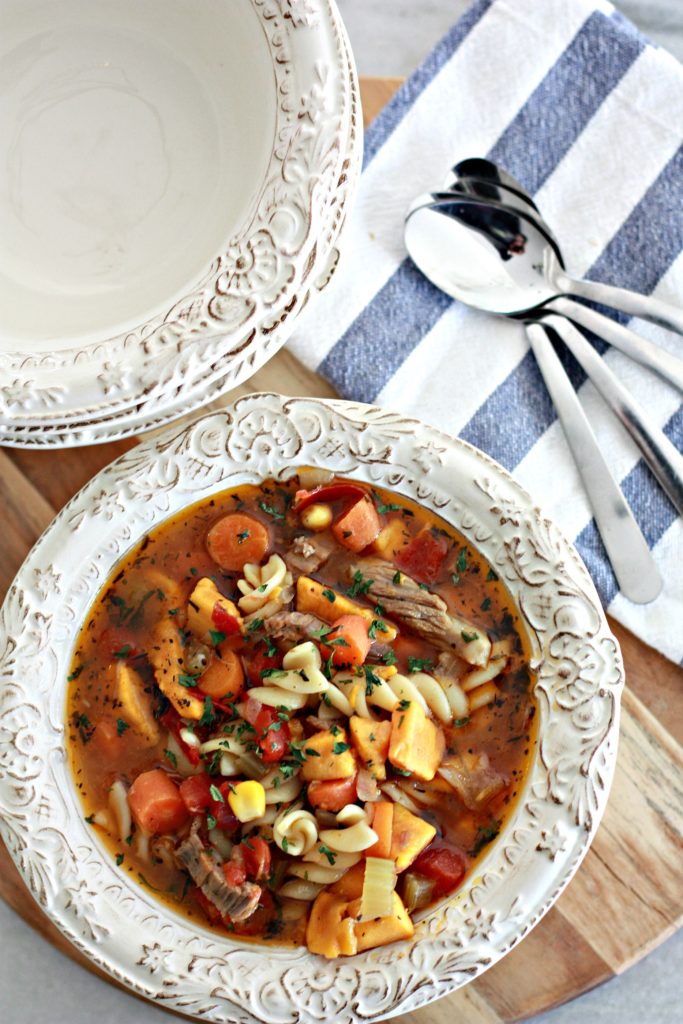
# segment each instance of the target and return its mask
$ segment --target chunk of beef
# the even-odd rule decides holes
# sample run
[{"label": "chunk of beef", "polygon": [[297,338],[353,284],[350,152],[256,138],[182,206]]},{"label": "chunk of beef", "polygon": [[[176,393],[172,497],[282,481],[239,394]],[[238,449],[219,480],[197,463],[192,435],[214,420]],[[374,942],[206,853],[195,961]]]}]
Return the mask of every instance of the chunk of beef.
[{"label": "chunk of beef", "polygon": [[438,770],[438,774],[455,789],[466,807],[473,810],[481,809],[509,783],[507,777],[493,768],[486,753],[472,754],[466,752],[461,755],[454,755],[444,760]]},{"label": "chunk of beef", "polygon": [[315,616],[311,614],[294,611],[280,611],[263,622],[263,629],[272,639],[283,647],[288,649],[303,641],[310,639],[318,639],[315,635],[325,628],[326,624]]},{"label": "chunk of beef", "polygon": [[332,540],[316,536],[302,536],[295,537],[289,549],[285,554],[285,560],[290,568],[300,573],[307,574],[317,571],[329,558],[334,546]]},{"label": "chunk of beef", "polygon": [[193,880],[203,893],[217,908],[222,916],[228,916],[232,922],[241,922],[250,917],[258,905],[261,895],[261,887],[251,882],[245,882],[237,887],[229,885],[220,866],[212,858],[197,833],[198,820],[194,825],[189,836],[176,850],[176,858],[179,865],[188,871]]},{"label": "chunk of beef", "polygon": [[447,605],[440,596],[420,587],[413,579],[401,572],[399,582],[394,582],[396,570],[392,563],[378,558],[368,558],[356,562],[348,567],[349,579],[353,579],[355,573],[360,572],[365,580],[371,580],[370,592],[373,598],[380,603],[388,616],[398,618],[411,630],[439,648],[453,652],[472,665],[483,666],[487,664],[491,648],[491,642],[485,633],[471,624],[449,613]]}]

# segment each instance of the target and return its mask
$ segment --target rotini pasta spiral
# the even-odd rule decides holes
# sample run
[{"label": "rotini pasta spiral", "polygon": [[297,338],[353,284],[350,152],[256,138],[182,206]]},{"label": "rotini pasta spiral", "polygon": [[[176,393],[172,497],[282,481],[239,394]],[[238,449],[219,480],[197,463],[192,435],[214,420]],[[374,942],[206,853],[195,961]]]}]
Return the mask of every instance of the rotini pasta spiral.
[{"label": "rotini pasta spiral", "polygon": [[273,554],[263,566],[252,563],[246,563],[243,568],[244,579],[238,581],[237,586],[243,596],[238,601],[239,608],[246,614],[252,614],[260,610],[277,596],[283,588],[292,585],[292,576],[283,560],[278,554]]},{"label": "rotini pasta spiral", "polygon": [[301,805],[295,805],[286,808],[277,815],[273,827],[273,838],[280,849],[292,856],[300,856],[308,853],[315,844],[318,838],[318,825],[313,814],[303,809]]},{"label": "rotini pasta spiral", "polygon": [[369,825],[367,813],[357,805],[348,804],[336,816],[337,824],[345,827],[321,830],[319,834],[320,841],[334,853],[360,853],[372,846],[378,841],[378,836]]},{"label": "rotini pasta spiral", "polygon": [[273,707],[284,707],[290,710],[296,710],[305,706],[311,694],[325,694],[331,685],[320,670],[321,660],[319,651],[310,640],[294,646],[284,657],[282,670],[273,671],[267,678],[267,685],[250,689],[250,696],[264,704]]},{"label": "rotini pasta spiral", "polygon": [[336,882],[352,867],[361,860],[361,853],[338,853],[321,851],[320,847],[315,847],[306,854],[301,861],[293,862],[288,866],[288,879],[284,882],[279,891],[280,896],[302,901],[312,901],[323,888]]}]

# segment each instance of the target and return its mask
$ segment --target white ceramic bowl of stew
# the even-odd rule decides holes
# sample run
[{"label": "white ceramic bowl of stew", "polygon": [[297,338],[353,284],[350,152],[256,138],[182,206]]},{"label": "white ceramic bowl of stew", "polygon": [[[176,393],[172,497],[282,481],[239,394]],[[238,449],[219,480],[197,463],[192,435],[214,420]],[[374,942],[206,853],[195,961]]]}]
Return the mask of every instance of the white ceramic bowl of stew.
[{"label": "white ceramic bowl of stew", "polygon": [[[507,953],[549,909],[578,867],[601,818],[614,770],[623,668],[592,583],[576,552],[500,465],[469,446],[405,416],[353,403],[252,395],[185,428],[143,443],[99,474],[62,511],[29,555],[6,599],[0,624],[2,687],[0,693],[0,802],[2,835],[30,890],[50,917],[82,953],[134,991],[166,1007],[210,1021],[357,1021],[409,1011],[466,984]],[[153,529],[189,506],[244,484],[286,479],[302,466],[319,468],[412,501],[453,529],[493,569],[518,614],[517,626],[529,656],[537,723],[525,778],[497,836],[485,848],[457,891],[416,914],[412,937],[330,961],[299,946],[257,945],[204,925],[163,903],[112,857],[111,849],[85,816],[67,757],[66,703],[76,638],[97,596],[121,560]]]}]

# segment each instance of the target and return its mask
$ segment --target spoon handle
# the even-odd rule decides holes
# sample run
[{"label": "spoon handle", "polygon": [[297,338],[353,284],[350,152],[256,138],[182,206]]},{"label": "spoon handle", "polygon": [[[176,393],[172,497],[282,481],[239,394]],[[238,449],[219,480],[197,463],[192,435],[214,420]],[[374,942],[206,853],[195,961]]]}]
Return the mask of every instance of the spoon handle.
[{"label": "spoon handle", "polygon": [[586,280],[573,279],[562,273],[557,275],[556,283],[564,291],[576,296],[591,300],[654,323],[683,335],[683,310],[653,297],[644,295],[622,288]]},{"label": "spoon handle", "polygon": [[560,316],[547,316],[542,322],[557,332],[591,380],[604,399],[612,408],[641,451],[645,460],[679,513],[683,515],[683,457],[672,443],[624,387],[591,345],[571,322]]},{"label": "spoon handle", "polygon": [[664,379],[683,391],[683,361],[679,359],[657,345],[642,338],[627,328],[587,307],[563,297],[558,297],[547,304],[544,308],[560,314],[586,328],[599,336],[631,358],[657,373]]},{"label": "spoon handle", "polygon": [[556,409],[568,443],[587,493],[595,520],[623,595],[634,603],[645,604],[655,599],[661,590],[662,580],[647,543],[624,497],[605,460],[579,399],[543,326],[538,323],[530,323],[526,329],[528,338],[544,380]]}]

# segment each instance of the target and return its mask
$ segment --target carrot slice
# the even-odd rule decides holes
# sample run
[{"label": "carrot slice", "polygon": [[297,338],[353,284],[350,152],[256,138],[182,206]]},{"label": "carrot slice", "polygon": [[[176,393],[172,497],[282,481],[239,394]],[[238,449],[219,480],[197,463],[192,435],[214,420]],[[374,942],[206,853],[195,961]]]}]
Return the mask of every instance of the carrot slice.
[{"label": "carrot slice", "polygon": [[377,842],[365,851],[365,856],[381,858],[389,858],[391,854],[394,808],[393,803],[386,801],[375,802],[371,827],[378,837]]},{"label": "carrot slice", "polygon": [[188,811],[177,787],[166,772],[158,768],[143,773],[136,778],[128,793],[128,800],[132,816],[140,828],[152,834],[162,834],[176,832],[188,819]]},{"label": "carrot slice", "polygon": [[263,523],[249,515],[241,513],[231,513],[218,520],[207,533],[206,543],[209,554],[220,567],[229,571],[240,570],[246,562],[261,563],[269,547],[269,535],[267,529]]},{"label": "carrot slice", "polygon": [[378,513],[372,500],[368,495],[364,495],[336,520],[331,529],[338,542],[353,552],[360,552],[377,538],[381,529],[381,525]]},{"label": "carrot slice", "polygon": [[337,666],[348,665],[358,666],[364,663],[372,642],[368,635],[368,623],[366,619],[357,615],[343,615],[335,621],[321,646],[325,657],[333,656],[333,664]]},{"label": "carrot slice", "polygon": [[322,810],[338,812],[348,804],[356,801],[356,774],[346,779],[323,780],[311,781],[308,785],[307,795],[308,801],[313,807],[317,807]]},{"label": "carrot slice", "polygon": [[220,657],[215,658],[202,674],[197,683],[198,689],[214,698],[236,700],[244,688],[244,674],[239,656],[233,651],[227,648],[222,648]]}]

